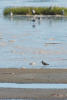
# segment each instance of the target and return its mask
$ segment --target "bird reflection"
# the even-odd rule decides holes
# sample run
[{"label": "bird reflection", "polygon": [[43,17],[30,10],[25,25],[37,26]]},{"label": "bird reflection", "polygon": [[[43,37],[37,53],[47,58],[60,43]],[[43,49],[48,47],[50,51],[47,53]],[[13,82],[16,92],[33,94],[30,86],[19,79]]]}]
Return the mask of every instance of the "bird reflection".
[{"label": "bird reflection", "polygon": [[33,24],[32,27],[35,28],[36,27],[35,23],[36,25],[36,18],[34,16],[32,20]]},{"label": "bird reflection", "polygon": [[41,18],[40,16],[35,17],[35,15],[32,20],[33,24],[32,27],[35,28],[36,26],[36,21],[40,26]]},{"label": "bird reflection", "polygon": [[31,26],[34,28],[37,26],[34,24]]}]

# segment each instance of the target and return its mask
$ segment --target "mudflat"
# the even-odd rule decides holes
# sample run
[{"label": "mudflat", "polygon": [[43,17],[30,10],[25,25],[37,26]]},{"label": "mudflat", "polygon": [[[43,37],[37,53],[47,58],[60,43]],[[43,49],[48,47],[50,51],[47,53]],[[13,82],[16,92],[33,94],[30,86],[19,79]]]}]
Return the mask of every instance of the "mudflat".
[{"label": "mudflat", "polygon": [[0,68],[0,82],[4,82],[19,83],[67,83],[67,69],[29,69],[19,68],[21,69],[13,68]]},{"label": "mudflat", "polygon": [[[67,69],[29,69],[19,68],[21,69],[13,68],[0,68],[0,82],[9,82],[14,83],[12,82],[19,83],[67,83]],[[67,89],[38,89],[34,88],[36,89],[31,88],[33,89],[26,88],[28,89],[22,88],[0,88],[0,99],[27,99],[32,100],[30,99],[37,100],[66,100],[67,98]]]},{"label": "mudflat", "polygon": [[0,99],[13,99],[11,98],[16,99],[23,99],[21,98],[25,99],[24,98],[29,100],[33,99],[36,100],[34,99],[43,100],[47,100],[45,99],[50,100],[59,100],[59,99],[63,100],[67,98],[67,90],[61,89],[62,90],[50,89],[24,89],[10,88],[0,88]]}]

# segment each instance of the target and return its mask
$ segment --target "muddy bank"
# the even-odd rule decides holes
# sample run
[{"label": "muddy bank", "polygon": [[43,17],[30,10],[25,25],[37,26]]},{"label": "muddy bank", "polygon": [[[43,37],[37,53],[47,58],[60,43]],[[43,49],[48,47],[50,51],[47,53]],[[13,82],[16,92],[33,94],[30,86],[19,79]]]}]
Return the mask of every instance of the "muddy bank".
[{"label": "muddy bank", "polygon": [[22,69],[12,68],[2,68],[4,69],[0,68],[0,82],[5,82],[9,83],[7,82],[16,83],[67,83],[67,69],[28,69],[20,68]]},{"label": "muddy bank", "polygon": [[9,98],[10,99],[14,98],[12,99],[21,99],[21,98],[25,99],[23,98],[28,99],[36,99],[40,100],[38,99],[42,100],[40,99],[44,100],[43,99],[51,100],[54,99],[52,100],[58,99],[56,100],[60,99],[63,100],[63,98],[67,98],[67,90],[56,90],[52,89],[54,90],[50,89],[19,89],[15,88],[17,89],[11,88],[13,89],[9,88],[0,88],[0,98],[3,99],[4,98],[5,99]]}]

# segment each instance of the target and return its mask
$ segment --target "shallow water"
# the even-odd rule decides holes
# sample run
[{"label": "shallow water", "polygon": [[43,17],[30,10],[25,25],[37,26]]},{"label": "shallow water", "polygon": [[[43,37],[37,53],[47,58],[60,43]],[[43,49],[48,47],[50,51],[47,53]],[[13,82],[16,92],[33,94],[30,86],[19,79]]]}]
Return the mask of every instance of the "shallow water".
[{"label": "shallow water", "polygon": [[9,83],[0,83],[0,88],[19,88],[30,89],[28,88],[33,89],[67,89],[67,84],[49,84],[45,83],[47,84],[41,83],[37,83],[27,84],[23,84]]},{"label": "shallow water", "polygon": [[[48,68],[48,67],[53,68],[66,68],[67,66],[67,33],[67,18],[44,18],[39,21],[37,18],[35,23],[31,22],[32,18],[22,17],[16,17],[14,18],[1,18],[0,21],[0,54],[0,67],[15,67],[20,68],[18,67],[35,68],[39,68],[43,67]],[[43,66],[41,63],[42,59],[43,60],[50,64],[49,66]],[[31,65],[29,64],[32,63]]]},{"label": "shallow water", "polygon": [[[8,17],[4,17],[2,13],[2,12],[5,7],[12,6],[30,6],[35,5],[39,6],[40,5],[42,6],[47,4],[49,6],[50,4],[54,4],[53,5],[57,3],[59,6],[63,4],[65,7],[67,0],[42,0],[44,1],[38,0],[4,0],[0,0],[0,68],[10,68],[12,67],[19,68],[23,67],[28,68],[67,68],[67,18],[55,18],[57,17],[52,18],[48,17],[49,18],[41,18],[40,20],[36,19],[36,20],[33,24],[32,19],[32,17],[25,17],[17,16],[12,18]],[[50,66],[43,66],[41,63],[42,60],[46,61],[49,65]]]}]

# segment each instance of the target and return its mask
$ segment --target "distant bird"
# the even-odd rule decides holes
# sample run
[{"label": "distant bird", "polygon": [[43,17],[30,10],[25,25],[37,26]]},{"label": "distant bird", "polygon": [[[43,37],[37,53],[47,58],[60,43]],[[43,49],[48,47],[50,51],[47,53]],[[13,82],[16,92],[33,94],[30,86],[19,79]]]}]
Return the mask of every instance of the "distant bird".
[{"label": "distant bird", "polygon": [[38,16],[37,19],[40,20],[40,16]]},{"label": "distant bird", "polygon": [[35,16],[35,12],[36,13],[34,9],[32,11],[33,16],[34,14]]},{"label": "distant bird", "polygon": [[37,20],[34,18],[33,17],[32,22],[35,22]]},{"label": "distant bird", "polygon": [[62,11],[62,15],[64,15],[64,8]]},{"label": "distant bird", "polygon": [[45,62],[42,60],[42,64],[45,65],[49,65],[49,64]]},{"label": "distant bird", "polygon": [[13,13],[11,11],[10,14],[11,18],[13,15]]}]

